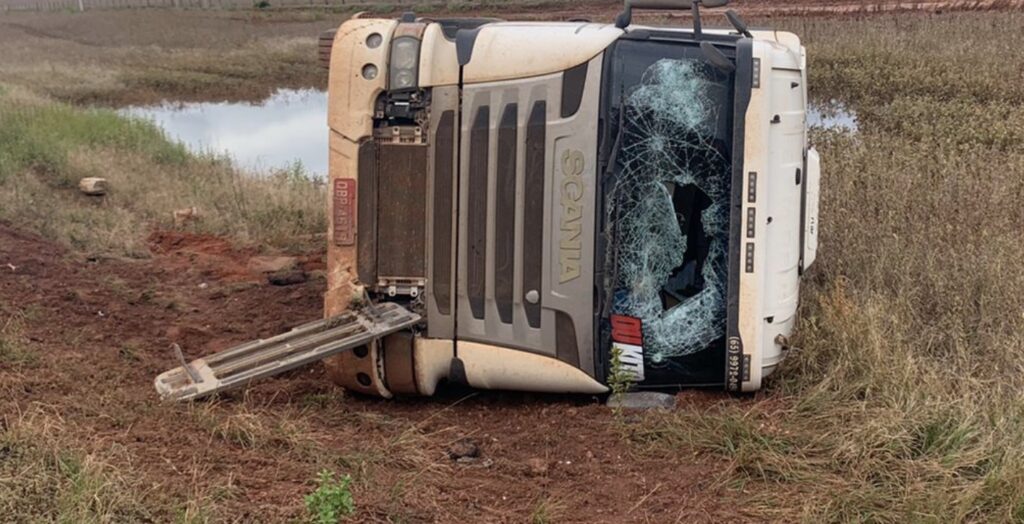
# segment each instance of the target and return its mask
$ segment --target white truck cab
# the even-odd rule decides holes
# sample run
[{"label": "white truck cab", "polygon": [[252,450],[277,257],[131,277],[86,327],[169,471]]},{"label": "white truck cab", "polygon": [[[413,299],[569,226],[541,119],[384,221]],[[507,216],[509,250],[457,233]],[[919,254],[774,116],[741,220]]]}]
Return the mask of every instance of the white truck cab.
[{"label": "white truck cab", "polygon": [[[483,388],[600,394],[609,391],[609,375],[628,376],[637,388],[705,386],[754,392],[779,365],[796,321],[800,275],[814,260],[817,247],[819,159],[808,143],[806,54],[795,34],[773,31],[749,31],[733,12],[727,13],[733,29],[702,29],[699,8],[724,6],[725,0],[628,0],[615,24],[582,22],[506,22],[489,19],[355,18],[321,39],[321,56],[329,65],[329,244],[325,320],[192,363],[158,377],[157,387],[166,397],[195,398],[325,357],[330,376],[347,388],[376,396],[431,395],[443,379]],[[630,23],[633,8],[693,10],[693,27],[645,27]]]},{"label": "white truck cab", "polygon": [[[701,29],[697,1],[632,0],[615,25],[584,22],[507,22],[484,19],[431,20],[407,15],[399,20],[357,19],[343,23],[330,44],[331,187],[355,191],[357,204],[332,198],[331,268],[326,315],[338,314],[365,288],[371,298],[400,302],[422,313],[427,321],[415,335],[387,337],[364,357],[344,356],[335,360],[335,375],[346,386],[377,394],[430,393],[441,378],[480,387],[592,392],[604,391],[614,352],[640,387],[717,386],[736,391],[754,391],[779,364],[796,318],[800,273],[813,262],[817,245],[818,155],[807,145],[807,58],[796,34],[747,30],[733,13],[734,30]],[[632,8],[693,9],[698,20],[691,29],[631,25]],[[396,390],[387,369],[415,368]]]}]

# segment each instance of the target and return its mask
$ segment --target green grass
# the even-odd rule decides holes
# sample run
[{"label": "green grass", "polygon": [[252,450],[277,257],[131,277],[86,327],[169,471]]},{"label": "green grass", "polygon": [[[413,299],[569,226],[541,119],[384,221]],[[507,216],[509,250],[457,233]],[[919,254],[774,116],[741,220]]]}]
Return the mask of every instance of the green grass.
[{"label": "green grass", "polygon": [[1024,520],[1024,377],[1019,371],[1024,355],[1024,251],[1020,240],[1024,225],[1024,85],[1020,77],[1024,54],[1002,28],[1024,23],[1019,12],[833,20],[773,21],[799,32],[808,45],[812,95],[819,101],[839,99],[858,114],[860,132],[854,135],[818,130],[812,137],[822,155],[821,247],[816,267],[805,277],[797,349],[768,384],[763,401],[725,401],[705,411],[651,417],[633,429],[632,440],[651,453],[691,451],[727,459],[731,466],[716,480],[742,492],[740,506],[756,516],[789,521],[984,522]]},{"label": "green grass", "polygon": [[313,492],[306,496],[304,500],[312,521],[322,524],[334,524],[342,517],[352,514],[356,509],[350,488],[351,478],[347,475],[336,478],[334,473],[324,470],[318,474],[318,487]]},{"label": "green grass", "polygon": [[560,502],[549,497],[545,496],[536,500],[532,510],[527,520],[533,524],[549,524],[563,520],[562,514],[564,510]]},{"label": "green grass", "polygon": [[[184,226],[195,232],[222,235],[243,243],[288,248],[307,246],[309,237],[326,231],[323,186],[299,169],[285,170],[266,176],[244,176],[225,158],[191,155],[181,145],[168,140],[161,131],[149,122],[128,118],[106,109],[73,107],[12,88],[0,95],[0,194],[0,217],[59,241],[77,250],[137,256],[147,256],[146,237],[156,228],[174,228],[173,210],[192,207],[199,208],[200,219]],[[103,198],[87,197],[76,190],[79,178],[96,175],[110,180],[111,192]]]},{"label": "green grass", "polygon": [[4,183],[21,172],[30,168],[50,177],[50,181],[60,188],[74,187],[78,181],[70,178],[73,174],[69,156],[73,150],[107,148],[129,151],[157,164],[183,164],[188,158],[183,146],[167,141],[159,129],[144,121],[127,119],[110,110],[98,109],[78,109],[64,104],[52,103],[10,95],[8,89],[0,93],[0,141],[4,146],[0,151],[0,183]]}]

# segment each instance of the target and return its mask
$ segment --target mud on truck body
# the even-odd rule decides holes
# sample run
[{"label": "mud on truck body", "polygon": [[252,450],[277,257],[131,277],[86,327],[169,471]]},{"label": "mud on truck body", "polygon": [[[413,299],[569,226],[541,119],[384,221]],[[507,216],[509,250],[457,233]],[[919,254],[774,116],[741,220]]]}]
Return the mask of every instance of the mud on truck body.
[{"label": "mud on truck body", "polygon": [[[755,391],[780,362],[796,319],[800,276],[816,254],[819,162],[806,133],[807,78],[804,48],[793,33],[750,30],[730,11],[731,30],[702,29],[697,4],[688,0],[630,0],[614,25],[585,22],[506,22],[488,19],[354,18],[321,40],[321,58],[329,63],[329,238],[324,320],[189,363],[161,375],[156,385],[166,397],[194,398],[325,357],[330,376],[348,389],[378,396],[431,395],[444,379],[480,388],[600,394],[606,392],[613,359],[641,387],[715,386],[734,391]],[[693,9],[693,28],[645,27],[630,23],[632,8]],[[704,0],[704,7],[724,5],[723,0]]]}]

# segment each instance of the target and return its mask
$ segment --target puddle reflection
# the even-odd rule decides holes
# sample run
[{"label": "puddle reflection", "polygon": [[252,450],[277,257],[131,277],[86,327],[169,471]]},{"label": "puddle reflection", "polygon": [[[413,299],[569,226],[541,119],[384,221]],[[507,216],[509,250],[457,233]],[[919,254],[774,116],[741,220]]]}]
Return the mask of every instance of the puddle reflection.
[{"label": "puddle reflection", "polygon": [[832,101],[826,104],[812,104],[808,107],[807,114],[807,122],[809,126],[851,132],[857,132],[858,128],[856,113],[839,102]]},{"label": "puddle reflection", "polygon": [[151,120],[165,131],[170,138],[181,142],[194,151],[228,155],[242,168],[259,172],[291,168],[299,161],[306,173],[326,177],[328,157],[327,99],[325,91],[310,90],[280,90],[259,104],[219,102],[215,103],[169,103],[153,106],[125,108],[122,113]]}]

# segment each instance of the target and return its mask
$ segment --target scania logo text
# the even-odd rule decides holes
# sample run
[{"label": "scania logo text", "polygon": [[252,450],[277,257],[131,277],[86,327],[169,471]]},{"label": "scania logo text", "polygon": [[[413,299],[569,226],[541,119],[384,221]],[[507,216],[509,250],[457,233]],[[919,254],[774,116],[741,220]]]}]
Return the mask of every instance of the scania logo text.
[{"label": "scania logo text", "polygon": [[582,239],[582,200],[585,188],[582,176],[585,164],[585,160],[582,152],[575,150],[566,150],[561,156],[561,167],[563,175],[560,193],[560,199],[562,210],[560,225],[561,232],[559,246],[560,273],[559,282],[563,284],[579,277],[581,269]]}]

